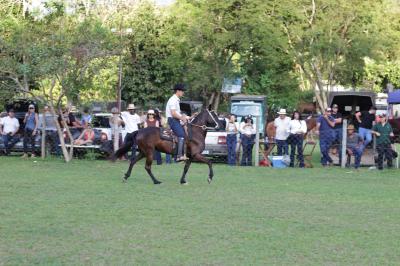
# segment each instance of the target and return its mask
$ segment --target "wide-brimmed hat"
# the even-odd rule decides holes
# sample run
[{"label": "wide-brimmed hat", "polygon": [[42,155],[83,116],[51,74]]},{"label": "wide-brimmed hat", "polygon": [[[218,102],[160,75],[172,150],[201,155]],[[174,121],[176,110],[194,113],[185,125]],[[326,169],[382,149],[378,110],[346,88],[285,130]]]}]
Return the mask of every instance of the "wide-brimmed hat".
[{"label": "wide-brimmed hat", "polygon": [[286,109],[280,109],[278,113],[280,115],[286,115],[287,114]]},{"label": "wide-brimmed hat", "polygon": [[129,104],[127,108],[127,110],[132,110],[136,109],[134,104]]},{"label": "wide-brimmed hat", "polygon": [[355,129],[354,125],[350,124],[349,126],[348,124],[347,130],[355,130]]},{"label": "wide-brimmed hat", "polygon": [[175,86],[173,88],[174,91],[180,90],[182,91],[186,91],[185,85],[181,83],[177,83],[179,84],[175,84]]},{"label": "wide-brimmed hat", "polygon": [[149,116],[149,114],[153,114],[154,116],[155,112],[153,109],[149,109],[147,113]]}]

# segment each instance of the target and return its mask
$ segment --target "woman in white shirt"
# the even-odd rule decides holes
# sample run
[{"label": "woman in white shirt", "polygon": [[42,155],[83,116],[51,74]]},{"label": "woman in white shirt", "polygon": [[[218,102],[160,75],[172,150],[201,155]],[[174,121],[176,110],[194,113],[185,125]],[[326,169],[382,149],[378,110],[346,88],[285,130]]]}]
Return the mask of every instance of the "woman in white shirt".
[{"label": "woman in white shirt", "polygon": [[250,115],[246,116],[243,122],[241,122],[240,126],[241,140],[243,152],[242,156],[241,165],[244,166],[251,166],[252,164],[252,151],[254,144],[254,139],[256,132],[255,128],[253,124],[252,117],[253,116]]},{"label": "woman in white shirt", "polygon": [[228,165],[234,166],[236,163],[236,153],[237,137],[238,129],[236,125],[236,119],[235,115],[230,115],[229,120],[226,126],[227,137],[226,141],[228,150]]},{"label": "woman in white shirt", "polygon": [[289,124],[288,131],[289,135],[288,140],[289,143],[291,148],[290,155],[290,167],[294,167],[294,160],[296,152],[296,148],[297,148],[297,152],[299,163],[300,168],[304,168],[303,145],[304,134],[307,132],[307,126],[304,120],[301,119],[301,114],[297,111],[295,111],[292,116],[292,119]]}]

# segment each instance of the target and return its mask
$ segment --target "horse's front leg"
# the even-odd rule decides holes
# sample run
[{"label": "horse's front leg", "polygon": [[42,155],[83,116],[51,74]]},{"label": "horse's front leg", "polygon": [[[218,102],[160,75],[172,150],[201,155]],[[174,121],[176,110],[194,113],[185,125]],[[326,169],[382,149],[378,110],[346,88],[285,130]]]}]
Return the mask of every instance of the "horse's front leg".
[{"label": "horse's front leg", "polygon": [[188,182],[186,180],[186,175],[188,171],[188,170],[190,167],[192,160],[192,158],[190,158],[186,161],[184,169],[182,176],[180,180],[180,183],[184,185],[184,184],[188,184]]},{"label": "horse's front leg", "polygon": [[138,156],[134,159],[132,160],[131,158],[130,164],[128,170],[125,174],[123,178],[123,182],[126,182],[129,177],[130,177],[133,166],[140,160],[144,157],[143,153],[140,152]]},{"label": "horse's front leg", "polygon": [[162,182],[158,180],[157,179],[153,174],[151,170],[151,167],[153,159],[153,150],[149,150],[151,151],[146,151],[146,158],[145,169],[151,178],[154,184],[161,184]]},{"label": "horse's front leg", "polygon": [[201,154],[197,154],[193,157],[198,161],[203,162],[207,164],[208,164],[209,168],[209,172],[208,183],[211,183],[212,180],[214,175],[213,171],[212,166],[211,160],[207,159],[203,156]]}]

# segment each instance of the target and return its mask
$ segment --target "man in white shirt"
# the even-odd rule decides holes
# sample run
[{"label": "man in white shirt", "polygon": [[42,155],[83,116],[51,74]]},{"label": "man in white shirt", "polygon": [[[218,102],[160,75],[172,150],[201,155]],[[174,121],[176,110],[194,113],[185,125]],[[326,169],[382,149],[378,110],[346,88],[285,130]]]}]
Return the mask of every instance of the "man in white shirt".
[{"label": "man in white shirt", "polygon": [[138,125],[142,122],[138,114],[136,114],[136,109],[134,105],[135,104],[129,104],[127,110],[128,111],[121,112],[121,116],[122,120],[121,124],[124,126],[127,133],[124,139],[124,143],[120,149],[116,151],[113,157],[113,160],[117,158],[119,158],[124,155],[130,150],[128,149],[132,149],[132,153],[131,160],[134,160],[136,156],[136,136],[139,129]]},{"label": "man in white shirt", "polygon": [[15,135],[18,131],[20,126],[19,122],[17,118],[15,118],[14,110],[10,109],[8,112],[8,116],[1,119],[1,132],[3,140],[5,151],[5,155],[9,155],[10,154],[10,150],[19,140],[19,138]]},{"label": "man in white shirt", "polygon": [[182,161],[187,160],[184,150],[185,136],[185,132],[183,127],[181,123],[186,123],[189,118],[185,115],[181,113],[180,106],[180,99],[184,94],[185,88],[184,84],[176,84],[174,87],[174,93],[169,99],[166,106],[166,115],[168,123],[173,132],[175,133],[178,138],[178,142],[177,161]]},{"label": "man in white shirt", "polygon": [[289,130],[289,126],[291,119],[287,116],[286,109],[281,109],[278,113],[279,117],[274,120],[274,125],[276,129],[276,134],[275,138],[277,146],[277,152],[279,156],[284,155],[288,155],[288,146],[287,139],[289,135],[288,128]]}]

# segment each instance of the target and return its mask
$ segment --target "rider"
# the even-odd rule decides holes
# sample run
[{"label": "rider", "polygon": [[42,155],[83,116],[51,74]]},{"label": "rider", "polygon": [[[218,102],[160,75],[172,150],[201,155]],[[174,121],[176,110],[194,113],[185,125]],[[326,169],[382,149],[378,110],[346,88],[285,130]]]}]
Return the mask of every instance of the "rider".
[{"label": "rider", "polygon": [[178,139],[178,150],[177,161],[182,161],[188,159],[184,153],[185,133],[184,129],[182,125],[188,121],[189,117],[181,113],[180,106],[180,99],[184,94],[185,88],[184,84],[176,84],[174,87],[174,93],[169,99],[166,106],[166,115],[169,125],[173,132],[177,135]]}]

